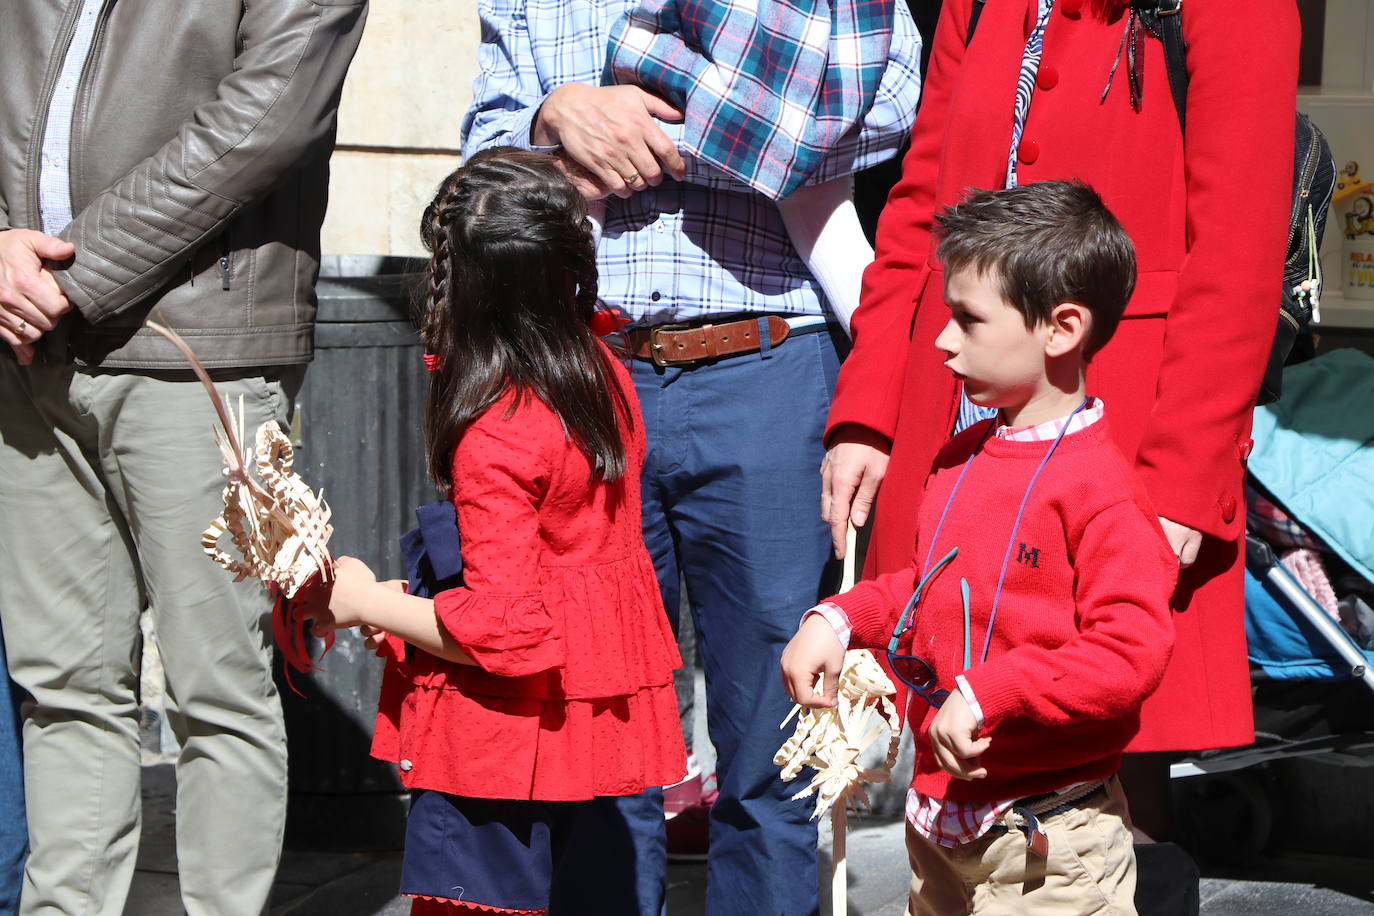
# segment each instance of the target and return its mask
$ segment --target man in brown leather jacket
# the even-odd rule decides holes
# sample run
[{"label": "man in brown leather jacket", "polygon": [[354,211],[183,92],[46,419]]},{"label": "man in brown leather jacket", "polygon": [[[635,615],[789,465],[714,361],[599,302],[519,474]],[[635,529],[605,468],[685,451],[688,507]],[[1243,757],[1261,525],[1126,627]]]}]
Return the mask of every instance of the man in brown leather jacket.
[{"label": "man in brown leather jacket", "polygon": [[248,427],[287,416],[294,387],[311,355],[319,240],[340,87],[362,32],[367,0],[139,0],[7,0],[0,4],[0,342],[0,458],[0,608],[11,674],[30,697],[23,709],[24,766],[31,849],[24,880],[21,912],[122,913],[134,868],[141,812],[138,701],[141,608],[150,608],[166,674],[168,715],[178,741],[178,854],[183,903],[189,914],[257,914],[265,908],[281,845],[286,793],[285,739],[264,627],[270,601],[257,582],[238,583],[199,552],[199,533],[218,512],[221,481],[208,401],[170,345],[141,327],[152,309],[190,341],[229,398],[243,397]]}]

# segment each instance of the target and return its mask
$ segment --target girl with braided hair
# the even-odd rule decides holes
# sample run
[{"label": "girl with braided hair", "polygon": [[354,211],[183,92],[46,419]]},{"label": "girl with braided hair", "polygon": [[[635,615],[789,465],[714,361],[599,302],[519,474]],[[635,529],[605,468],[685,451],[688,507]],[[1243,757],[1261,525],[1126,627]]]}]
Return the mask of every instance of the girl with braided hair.
[{"label": "girl with braided hair", "polygon": [[329,612],[316,631],[358,626],[388,661],[372,753],[397,764],[412,795],[401,892],[414,898],[412,913],[500,912],[543,913],[557,884],[559,854],[580,825],[611,810],[611,798],[681,780],[686,764],[671,673],[680,663],[640,528],[640,473],[645,447],[643,424],[625,369],[593,330],[598,288],[594,245],[583,199],[549,155],[497,147],[477,154],[445,180],[422,220],[422,236],[432,255],[420,329],[431,371],[425,425],[431,478],[450,493],[462,542],[462,584],[426,599],[381,582],[359,560],[340,559]]}]

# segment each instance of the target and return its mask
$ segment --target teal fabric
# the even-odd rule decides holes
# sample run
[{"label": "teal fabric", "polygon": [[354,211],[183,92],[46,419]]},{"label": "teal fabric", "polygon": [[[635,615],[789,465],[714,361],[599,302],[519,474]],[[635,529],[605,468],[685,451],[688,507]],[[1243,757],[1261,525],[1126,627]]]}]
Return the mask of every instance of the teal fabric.
[{"label": "teal fabric", "polygon": [[1353,349],[1340,349],[1284,370],[1282,400],[1255,410],[1253,437],[1255,443],[1248,467],[1251,474],[1296,519],[1366,579],[1374,582],[1374,446],[1374,358]]},{"label": "teal fabric", "polygon": [[[1245,577],[1246,629],[1249,659],[1271,678],[1278,680],[1327,680],[1348,676],[1350,668],[1316,628],[1298,614],[1288,609],[1288,599],[1267,581],[1260,581],[1247,569]],[[1374,652],[1366,652],[1370,664],[1374,665]]]}]

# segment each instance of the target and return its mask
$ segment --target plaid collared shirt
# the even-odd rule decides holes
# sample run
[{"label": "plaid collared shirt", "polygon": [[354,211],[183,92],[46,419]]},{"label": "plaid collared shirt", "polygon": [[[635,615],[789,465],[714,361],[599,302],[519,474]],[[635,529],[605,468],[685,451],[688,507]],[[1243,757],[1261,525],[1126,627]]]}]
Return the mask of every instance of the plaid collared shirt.
[{"label": "plaid collared shirt", "polygon": [[890,0],[756,0],[747,4],[716,0],[638,0],[611,29],[604,82],[640,85],[685,111],[682,150],[740,180],[775,200],[796,190],[872,104],[887,62],[896,5]]},{"label": "plaid collared shirt", "polygon": [[[984,803],[951,801],[928,796],[910,788],[906,799],[905,816],[917,833],[934,843],[950,848],[974,841],[985,835],[1020,799],[1011,799]],[[1055,439],[1066,422],[1064,417],[1025,427],[998,426],[993,436],[1011,441],[1043,441]],[[850,622],[841,607],[825,601],[803,615],[803,621],[813,613],[821,616],[832,625],[842,645],[847,649],[852,635]],[[1090,404],[1067,420],[1065,436],[1081,430],[1101,419],[1104,414],[1103,402],[1095,397]],[[983,719],[979,704],[966,680],[958,675],[956,683],[981,727]],[[1070,793],[1084,784],[1076,783],[1057,790],[1059,794]]]},{"label": "plaid collared shirt", "polygon": [[[638,326],[734,313],[824,315],[822,299],[807,268],[791,245],[775,204],[764,195],[689,156],[687,181],[668,181],[624,199],[610,197],[598,255],[600,296]],[[567,82],[600,83],[610,29],[630,5],[628,0],[479,0],[483,39],[473,105],[463,123],[464,155],[492,145],[507,144],[529,148],[532,119],[550,91]],[[887,67],[859,130],[845,135],[818,164],[810,179],[816,183],[844,176],[893,157],[910,131],[919,94],[919,37],[904,3],[897,3]],[[663,124],[666,133],[680,145],[683,125]]]},{"label": "plaid collared shirt", "polygon": [[[1030,426],[1016,427],[1001,425],[993,432],[996,438],[1014,441],[1049,441],[1058,437],[1066,422],[1064,418],[1058,418]],[[1064,435],[1070,435],[1087,427],[1101,419],[1104,413],[1103,403],[1098,398],[1089,398],[1089,404],[1068,419]]]}]

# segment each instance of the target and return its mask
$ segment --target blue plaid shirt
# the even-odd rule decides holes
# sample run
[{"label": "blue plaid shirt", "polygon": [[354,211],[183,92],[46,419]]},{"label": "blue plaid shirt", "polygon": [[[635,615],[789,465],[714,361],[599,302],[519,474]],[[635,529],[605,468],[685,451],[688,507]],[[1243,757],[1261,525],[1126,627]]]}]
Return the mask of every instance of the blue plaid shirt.
[{"label": "blue plaid shirt", "polygon": [[[789,240],[775,204],[761,194],[689,158],[685,182],[668,181],[625,199],[610,197],[599,252],[600,296],[638,325],[747,312],[804,316],[825,314],[820,292]],[[495,145],[529,146],[532,120],[547,94],[567,81],[600,84],[611,26],[630,4],[625,0],[478,0],[483,34],[473,105],[463,123],[464,155]],[[848,175],[894,156],[911,129],[919,93],[920,39],[904,2],[897,2],[889,62],[875,99],[860,128],[842,139],[813,172],[811,181],[820,182]],[[663,124],[670,138],[678,139],[681,125]]]}]

